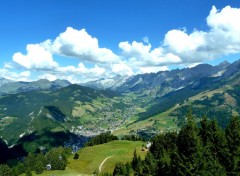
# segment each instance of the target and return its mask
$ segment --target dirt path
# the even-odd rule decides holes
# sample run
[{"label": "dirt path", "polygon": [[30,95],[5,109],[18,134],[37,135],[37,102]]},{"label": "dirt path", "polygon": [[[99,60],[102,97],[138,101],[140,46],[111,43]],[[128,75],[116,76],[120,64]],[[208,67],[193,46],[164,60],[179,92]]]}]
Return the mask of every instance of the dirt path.
[{"label": "dirt path", "polygon": [[113,156],[108,156],[110,157],[105,158],[102,162],[99,167],[99,173],[100,173],[103,165],[108,159],[112,157]]}]

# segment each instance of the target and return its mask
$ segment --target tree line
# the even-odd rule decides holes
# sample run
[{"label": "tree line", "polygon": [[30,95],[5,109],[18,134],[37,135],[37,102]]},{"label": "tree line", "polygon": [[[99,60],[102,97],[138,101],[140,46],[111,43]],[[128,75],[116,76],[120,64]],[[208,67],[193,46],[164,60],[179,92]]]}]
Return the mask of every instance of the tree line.
[{"label": "tree line", "polygon": [[106,173],[101,175],[110,176],[110,175],[119,176],[126,176],[130,175],[141,176],[150,176],[165,175],[174,176],[172,175],[181,176],[197,176],[195,175],[208,176],[218,175],[225,176],[227,175],[232,176],[240,176],[240,119],[236,117],[231,118],[228,126],[224,129],[220,128],[216,120],[208,120],[205,116],[201,121],[199,126],[189,114],[187,122],[178,133],[176,132],[171,132],[157,135],[153,138],[151,147],[144,160],[137,156],[136,149],[134,152],[133,158],[131,163],[116,163],[113,174]]},{"label": "tree line", "polygon": [[137,135],[127,135],[119,137],[115,136],[109,132],[104,132],[106,133],[102,133],[91,138],[85,145],[85,147],[88,146],[92,146],[106,143],[112,141],[117,140],[121,140],[138,141],[143,141],[145,140],[141,137]]},{"label": "tree line", "polygon": [[3,176],[17,176],[25,173],[26,176],[31,176],[33,171],[37,174],[41,174],[45,170],[65,170],[65,169],[67,165],[67,156],[71,155],[71,151],[72,150],[61,147],[57,148],[54,148],[49,151],[45,154],[41,152],[36,154],[30,153],[29,153],[27,157],[25,157],[14,166],[12,168],[5,164],[0,165],[0,175]]}]

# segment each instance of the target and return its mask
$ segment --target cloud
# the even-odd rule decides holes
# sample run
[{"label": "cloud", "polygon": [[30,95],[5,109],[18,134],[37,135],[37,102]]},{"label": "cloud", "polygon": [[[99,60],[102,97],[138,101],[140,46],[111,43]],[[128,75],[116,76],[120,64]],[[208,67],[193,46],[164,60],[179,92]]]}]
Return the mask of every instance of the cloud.
[{"label": "cloud", "polygon": [[57,67],[58,67],[58,63],[54,61],[52,57],[52,53],[51,53],[47,50],[40,44],[28,44],[26,48],[27,52],[27,54],[25,55],[19,52],[14,54],[13,57],[13,61],[23,67],[27,69],[42,69],[44,70],[53,69]]},{"label": "cloud", "polygon": [[60,79],[66,79],[73,83],[77,83],[84,82],[88,81],[93,80],[99,79],[106,76],[107,72],[107,70],[102,67],[96,65],[89,67],[87,67],[83,64],[85,63],[79,63],[78,66],[70,66],[60,67],[60,66],[55,69],[51,71],[45,72],[37,78],[40,79],[47,79],[53,81],[51,80]]},{"label": "cloud", "polygon": [[[119,50],[121,51],[119,55],[115,54],[111,49],[100,47],[98,39],[92,36],[84,29],[79,30],[68,27],[65,31],[61,33],[53,40],[46,40],[38,44],[28,44],[26,47],[26,54],[18,52],[13,55],[13,63],[5,63],[4,67],[0,72],[0,76],[3,75],[12,79],[20,79],[20,77],[26,80],[38,74],[42,78],[47,78],[51,80],[56,79],[67,79],[72,82],[84,82],[114,75],[114,74],[129,75],[162,71],[167,70],[169,65],[189,66],[196,65],[196,63],[201,63],[231,54],[240,53],[240,19],[240,9],[227,6],[219,11],[214,5],[206,19],[208,30],[204,31],[196,29],[190,32],[185,28],[181,29],[172,29],[166,33],[163,40],[159,41],[160,45],[154,48],[149,41],[148,37],[143,37],[142,42],[132,41],[123,41],[118,44]],[[79,65],[70,64],[63,66],[54,59],[54,56],[65,56],[61,58],[71,61],[69,58],[75,58],[79,60]],[[19,65],[21,74],[18,72],[9,70],[19,69]]]},{"label": "cloud", "polygon": [[70,57],[75,57],[79,59],[81,60],[79,61],[86,61],[96,63],[110,63],[110,62],[114,63],[119,62],[120,58],[109,49],[105,48],[100,48],[98,43],[98,39],[93,37],[87,33],[85,29],[79,30],[74,29],[70,27],[68,27],[65,32],[61,33],[52,43],[50,47],[55,54],[57,54]]},{"label": "cloud", "polygon": [[165,50],[171,52],[176,55],[180,57],[184,63],[194,63],[201,62],[214,59],[230,54],[240,53],[240,39],[239,35],[240,31],[240,20],[235,20],[240,18],[240,9],[234,8],[227,6],[220,11],[213,6],[207,19],[207,24],[210,30],[206,32],[196,30],[189,34],[187,34],[185,30],[172,30],[168,32],[165,36],[164,40],[164,44]]},{"label": "cloud", "polygon": [[144,73],[156,73],[160,71],[164,71],[169,70],[167,66],[160,66],[162,67],[156,66],[155,67],[153,66],[151,67],[139,67],[139,73],[138,71],[139,74]]},{"label": "cloud", "polygon": [[134,73],[128,64],[127,64],[123,62],[122,63],[114,64],[112,66],[112,72],[116,74],[124,75],[128,75],[130,76],[134,74]]},{"label": "cloud", "polygon": [[0,77],[3,77],[10,80],[17,81],[30,81],[31,72],[29,71],[17,72],[9,71],[8,69],[4,68],[2,69],[0,69]]},{"label": "cloud", "polygon": [[24,71],[18,74],[20,75],[18,76],[23,77],[30,77],[31,76],[31,72],[29,71]]},{"label": "cloud", "polygon": [[106,71],[104,68],[97,66],[99,65],[94,65],[94,67],[87,68],[83,63],[79,63],[77,67],[73,66],[59,67],[55,70],[55,72],[60,73],[70,74],[83,75],[88,75],[90,77],[99,77],[103,76]]},{"label": "cloud", "polygon": [[149,68],[159,66],[165,66],[177,64],[185,64],[185,65],[209,61],[226,55],[238,53],[240,52],[240,20],[235,20],[240,18],[240,9],[227,6],[221,10],[217,10],[215,6],[213,6],[211,11],[206,20],[210,31],[200,31],[196,29],[192,33],[187,33],[186,28],[180,29],[174,29],[167,32],[161,45],[156,48],[152,48],[151,44],[149,43],[147,38],[143,40],[147,41],[145,43],[133,41],[132,43],[128,42],[129,41],[119,43],[119,47],[122,51],[124,56],[128,61],[130,65],[137,67],[142,67],[138,70],[150,70],[141,68],[147,67]]},{"label": "cloud", "polygon": [[61,79],[59,78],[55,75],[53,74],[47,73],[45,74],[40,75],[36,78],[39,79],[46,79],[50,81],[55,81],[57,79]]},{"label": "cloud", "polygon": [[161,47],[153,49],[150,48],[152,48],[151,44],[144,44],[141,42],[139,42],[134,41],[130,44],[129,42],[123,42],[119,43],[119,47],[122,51],[123,52],[123,56],[128,59],[129,64],[133,67],[142,67],[161,66],[171,64],[181,63],[182,62],[180,58],[178,56],[171,53],[170,52],[168,53]]},{"label": "cloud", "polygon": [[149,38],[146,36],[142,38],[143,42],[148,44],[149,42]]}]

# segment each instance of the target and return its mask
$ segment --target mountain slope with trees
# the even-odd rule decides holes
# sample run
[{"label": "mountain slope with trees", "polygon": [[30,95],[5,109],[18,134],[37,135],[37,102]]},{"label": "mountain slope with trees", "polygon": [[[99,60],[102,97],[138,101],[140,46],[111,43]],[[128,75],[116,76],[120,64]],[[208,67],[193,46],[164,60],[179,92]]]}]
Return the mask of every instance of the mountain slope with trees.
[{"label": "mountain slope with trees", "polygon": [[[26,150],[32,152],[42,146],[48,148],[55,147],[80,135],[85,136],[91,136],[108,131],[118,131],[118,135],[126,134],[139,134],[145,137],[150,137],[155,135],[160,131],[176,130],[186,123],[186,112],[192,109],[193,116],[197,122],[205,115],[217,119],[221,127],[226,127],[232,115],[239,115],[240,109],[239,99],[240,99],[239,89],[240,81],[240,60],[230,64],[226,62],[213,66],[206,64],[202,64],[192,68],[179,69],[151,74],[137,75],[127,79],[125,83],[121,82],[121,86],[114,92],[110,90],[97,90],[73,84],[68,86],[64,81],[55,81],[60,87],[52,87],[52,82],[48,82],[45,86],[46,81],[42,80],[31,84],[41,85],[39,89],[26,91],[24,90],[14,94],[7,94],[0,96],[0,138],[10,147],[17,145],[21,145]],[[62,135],[62,138],[55,137]]]},{"label": "mountain slope with trees", "polygon": [[[187,124],[183,126],[179,133],[174,132],[161,134],[153,138],[153,142],[149,152],[146,156],[144,160],[139,159],[135,151],[131,162],[130,173],[128,164],[120,163],[116,164],[113,175],[117,176],[124,175],[144,175],[142,176],[151,175],[151,176],[158,175],[175,175],[179,176],[194,175],[239,175],[240,171],[240,119],[237,117],[232,117],[229,123],[225,130],[220,128],[216,120],[209,121],[206,117],[201,120],[199,128],[189,113]],[[105,175],[111,175],[110,173]]]}]

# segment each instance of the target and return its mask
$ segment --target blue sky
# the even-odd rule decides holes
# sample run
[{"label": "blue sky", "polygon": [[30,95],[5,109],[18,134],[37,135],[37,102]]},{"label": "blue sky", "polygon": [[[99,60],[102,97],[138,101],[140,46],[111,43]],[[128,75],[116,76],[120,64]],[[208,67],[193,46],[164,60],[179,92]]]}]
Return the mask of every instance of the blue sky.
[{"label": "blue sky", "polygon": [[232,62],[240,58],[240,19],[240,2],[235,0],[164,0],[69,0],[10,0],[1,2],[0,9],[0,76],[10,79],[28,81],[44,78],[52,80],[57,79],[67,79],[72,82],[84,82],[105,77],[110,77],[117,74],[128,75],[141,73],[156,72],[162,70],[191,66],[201,63],[207,63],[216,64],[224,60]]}]

